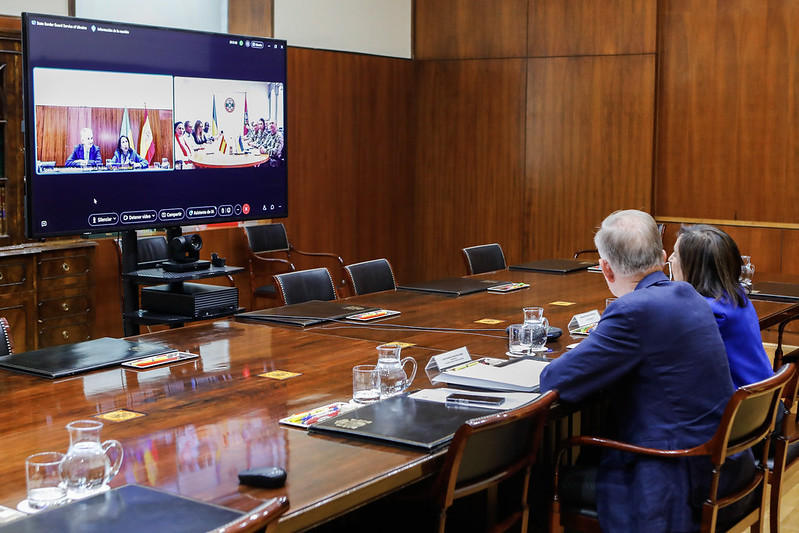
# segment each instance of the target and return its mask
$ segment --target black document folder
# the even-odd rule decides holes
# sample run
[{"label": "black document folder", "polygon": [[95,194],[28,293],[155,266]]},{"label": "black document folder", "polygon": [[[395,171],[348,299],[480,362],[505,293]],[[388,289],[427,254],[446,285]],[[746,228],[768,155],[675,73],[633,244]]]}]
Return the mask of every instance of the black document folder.
[{"label": "black document folder", "polygon": [[509,270],[516,270],[563,274],[587,269],[592,266],[596,266],[598,263],[594,261],[582,261],[575,259],[543,259],[510,266]]},{"label": "black document folder", "polygon": [[146,343],[106,337],[73,344],[51,347],[0,357],[0,368],[17,372],[36,375],[53,379],[101,368],[144,357],[153,356],[175,351],[174,349],[160,343]]},{"label": "black document folder", "polygon": [[212,530],[235,520],[245,514],[239,511],[199,501],[152,488],[131,484],[94,496],[22,518],[0,527],[0,533],[34,533],[62,531],[66,532],[99,533],[130,531],[153,533],[192,533]]},{"label": "black document folder", "polygon": [[337,434],[343,436],[381,441],[386,443],[423,449],[429,451],[449,442],[460,425],[470,419],[484,416],[498,412],[498,410],[448,404],[411,398],[405,394],[377,402],[312,425],[309,429],[313,432]]},{"label": "black document folder", "polygon": [[790,302],[799,302],[799,284],[779,282],[758,282],[753,284],[752,289],[749,298],[756,299]]},{"label": "black document folder", "polygon": [[453,277],[443,279],[398,286],[398,289],[425,292],[429,292],[457,297],[463,295],[484,291],[491,287],[502,285],[508,283],[507,281],[501,281],[470,278]]},{"label": "black document folder", "polygon": [[335,300],[327,301],[314,300],[285,306],[242,313],[236,315],[236,319],[241,321],[287,325],[305,327],[319,324],[331,320],[340,319],[355,314],[376,310],[379,308],[362,306]]}]

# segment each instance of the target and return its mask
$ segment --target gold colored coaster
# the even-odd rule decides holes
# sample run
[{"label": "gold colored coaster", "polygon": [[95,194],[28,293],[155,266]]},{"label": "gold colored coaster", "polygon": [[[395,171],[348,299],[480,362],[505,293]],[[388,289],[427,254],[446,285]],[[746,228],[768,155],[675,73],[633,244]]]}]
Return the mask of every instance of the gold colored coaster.
[{"label": "gold colored coaster", "polygon": [[259,377],[263,377],[280,380],[288,379],[297,376],[301,375],[301,373],[298,373],[280,370],[271,371],[266,373],[258,374]]},{"label": "gold colored coaster", "polygon": [[385,344],[390,344],[399,346],[400,348],[404,348],[413,346],[417,345],[415,343],[411,343],[398,341],[393,341]]},{"label": "gold colored coaster", "polygon": [[93,416],[106,421],[115,422],[123,422],[145,416],[147,414],[124,409],[116,410],[96,415]]},{"label": "gold colored coaster", "polygon": [[498,324],[504,322],[504,320],[494,319],[493,319],[486,318],[475,321],[475,323],[483,324],[492,325]]},{"label": "gold colored coaster", "polygon": [[549,305],[564,306],[569,306],[577,304],[575,303],[577,302],[557,301],[553,301],[555,302],[550,302]]}]

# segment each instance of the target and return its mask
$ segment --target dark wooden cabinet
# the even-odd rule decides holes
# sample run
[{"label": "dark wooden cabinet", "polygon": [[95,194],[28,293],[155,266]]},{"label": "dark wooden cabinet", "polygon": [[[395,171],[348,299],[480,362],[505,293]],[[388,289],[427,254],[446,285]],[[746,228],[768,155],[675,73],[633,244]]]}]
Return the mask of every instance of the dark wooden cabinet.
[{"label": "dark wooden cabinet", "polygon": [[14,347],[17,352],[92,339],[95,310],[94,285],[92,268],[95,242],[78,240],[70,241],[65,240],[48,243],[32,243],[0,248],[0,316],[4,316],[9,321]]}]

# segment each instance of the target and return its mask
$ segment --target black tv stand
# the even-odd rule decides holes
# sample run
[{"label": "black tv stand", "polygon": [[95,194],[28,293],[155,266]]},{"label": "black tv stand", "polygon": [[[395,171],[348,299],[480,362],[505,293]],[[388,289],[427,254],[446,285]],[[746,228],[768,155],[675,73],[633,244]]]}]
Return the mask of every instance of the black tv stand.
[{"label": "black tv stand", "polygon": [[[139,325],[167,325],[171,327],[178,327],[198,319],[194,317],[161,313],[156,313],[141,309],[138,287],[142,285],[153,285],[168,284],[175,292],[180,292],[183,282],[235,274],[246,271],[244,267],[225,266],[215,267],[210,264],[204,269],[181,272],[169,272],[162,268],[152,268],[138,269],[137,237],[135,230],[122,232],[121,239],[122,258],[123,320],[124,336],[138,335],[140,331]],[[181,228],[167,228],[167,241],[181,234]],[[226,312],[215,316],[208,316],[201,319],[220,318],[234,313]]]}]

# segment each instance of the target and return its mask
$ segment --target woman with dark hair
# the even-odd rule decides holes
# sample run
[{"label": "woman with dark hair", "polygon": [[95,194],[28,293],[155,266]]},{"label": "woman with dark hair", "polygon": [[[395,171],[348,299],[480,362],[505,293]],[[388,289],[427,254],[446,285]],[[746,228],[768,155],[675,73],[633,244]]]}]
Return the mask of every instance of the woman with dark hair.
[{"label": "woman with dark hair", "polygon": [[692,285],[711,304],[726,350],[733,383],[737,388],[773,376],[772,366],[763,347],[758,318],[755,310],[741,286],[739,280],[743,263],[738,247],[731,237],[720,229],[707,225],[694,225],[681,227],[672,254],[669,259],[675,280],[685,281]]},{"label": "woman with dark hair", "polygon": [[118,140],[117,148],[111,161],[112,166],[117,166],[127,168],[135,168],[133,169],[147,168],[148,164],[147,160],[141,157],[130,147],[130,143],[128,137],[124,135],[121,135]]},{"label": "woman with dark hair", "polygon": [[196,145],[200,146],[208,142],[208,141],[203,130],[203,124],[201,120],[197,120],[194,125],[193,131],[192,136],[193,134],[193,139]]}]

